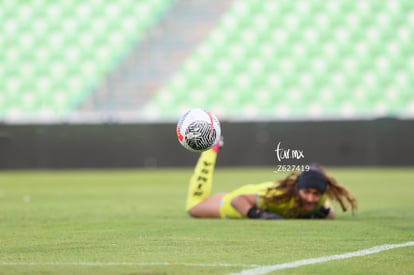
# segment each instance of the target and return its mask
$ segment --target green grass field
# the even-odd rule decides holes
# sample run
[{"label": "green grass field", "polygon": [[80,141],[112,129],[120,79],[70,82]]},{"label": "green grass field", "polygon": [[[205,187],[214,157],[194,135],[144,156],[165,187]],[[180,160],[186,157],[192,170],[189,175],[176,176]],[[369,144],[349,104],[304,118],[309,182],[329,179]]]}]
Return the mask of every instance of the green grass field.
[{"label": "green grass field", "polygon": [[[191,169],[44,171],[0,171],[0,274],[230,274],[265,266],[362,250],[385,244],[396,244],[414,241],[414,168],[358,168],[328,168],[329,172],[352,191],[359,201],[359,212],[354,216],[349,213],[339,214],[336,221],[314,220],[257,221],[249,220],[199,220],[189,218],[183,210]],[[364,256],[336,260],[275,271],[268,274],[414,274],[414,246],[407,246]],[[213,192],[228,191],[242,184],[265,181],[274,178],[281,178],[285,174],[274,174],[272,167],[235,169],[225,168],[216,170]]]}]

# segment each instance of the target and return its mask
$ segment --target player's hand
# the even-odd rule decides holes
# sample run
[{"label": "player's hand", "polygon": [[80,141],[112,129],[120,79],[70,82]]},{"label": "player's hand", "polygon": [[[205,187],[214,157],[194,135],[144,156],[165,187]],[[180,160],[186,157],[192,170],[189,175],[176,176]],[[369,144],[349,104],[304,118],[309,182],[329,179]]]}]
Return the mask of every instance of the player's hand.
[{"label": "player's hand", "polygon": [[327,217],[330,211],[330,208],[327,208],[323,206],[322,205],[318,212],[315,213],[310,216],[311,219],[323,219]]},{"label": "player's hand", "polygon": [[260,209],[256,207],[251,207],[253,208],[250,208],[247,214],[247,217],[251,219],[263,219],[270,220],[279,219],[283,219],[283,217],[279,215],[269,212],[260,210]]}]

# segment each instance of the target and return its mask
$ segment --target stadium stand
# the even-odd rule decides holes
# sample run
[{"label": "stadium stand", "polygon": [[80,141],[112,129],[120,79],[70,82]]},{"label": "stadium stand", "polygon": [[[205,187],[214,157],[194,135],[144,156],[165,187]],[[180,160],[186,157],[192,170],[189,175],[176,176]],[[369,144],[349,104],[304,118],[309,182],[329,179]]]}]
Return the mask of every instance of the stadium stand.
[{"label": "stadium stand", "polygon": [[186,109],[196,102],[201,102],[224,116],[243,119],[338,118],[367,118],[389,116],[412,116],[414,103],[413,69],[414,49],[413,29],[414,3],[409,1],[237,1],[219,23],[217,27],[194,52],[181,69],[153,99],[151,110],[172,110],[171,106],[181,106]]},{"label": "stadium stand", "polygon": [[91,109],[103,112],[113,110],[117,119],[125,120],[126,116],[135,119],[142,119],[137,111],[151,98],[152,94],[162,87],[171,75],[179,69],[183,62],[192,52],[197,45],[202,42],[233,0],[187,0],[185,1],[176,1],[156,23],[147,28],[142,38],[114,70],[101,83],[93,92],[91,96],[80,109],[86,112]]},{"label": "stadium stand", "polygon": [[42,0],[24,3],[10,0],[1,3],[0,16],[5,19],[1,27],[0,45],[5,48],[0,52],[0,120],[39,118],[51,119],[74,115],[96,114],[122,120],[124,113],[139,121],[173,121],[187,108],[202,107],[212,110],[222,117],[239,120],[355,118],[371,118],[389,116],[414,117],[414,2],[409,0],[359,1],[336,0],[220,1],[178,1],[164,0],[135,2],[128,0],[108,2],[102,0],[57,2]]},{"label": "stadium stand", "polygon": [[99,0],[83,1],[49,1],[45,0],[29,1],[10,1],[1,1],[0,8],[2,23],[0,27],[1,37],[0,76],[1,74],[0,117],[7,121],[45,120],[54,120],[74,113],[76,109],[89,95],[92,87],[96,86],[111,69],[118,65],[120,57],[128,51],[131,43],[139,43],[142,34],[171,4],[172,0],[136,1],[125,0],[113,2]]}]

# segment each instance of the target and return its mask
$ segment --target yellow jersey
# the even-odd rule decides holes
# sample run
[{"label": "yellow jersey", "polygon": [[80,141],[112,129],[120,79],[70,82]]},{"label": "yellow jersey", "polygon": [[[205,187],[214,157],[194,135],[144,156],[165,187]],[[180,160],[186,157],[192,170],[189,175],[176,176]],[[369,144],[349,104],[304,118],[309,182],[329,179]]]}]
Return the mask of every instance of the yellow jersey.
[{"label": "yellow jersey", "polygon": [[[247,194],[245,195],[256,194],[256,207],[262,210],[274,213],[286,218],[287,219],[286,210],[291,208],[294,204],[294,198],[293,198],[287,202],[279,203],[265,203],[265,195],[269,188],[277,186],[280,183],[272,181],[255,184],[250,184],[242,186],[238,188],[233,191],[226,194],[222,199],[220,203],[220,214],[221,218],[241,219],[246,218],[234,208],[231,204],[232,199],[240,195]],[[318,210],[323,205],[330,205],[329,201],[326,195],[327,194],[323,194],[319,202],[312,211],[302,211],[298,214],[301,216],[304,216],[312,213]],[[274,190],[276,195],[282,191]]]}]

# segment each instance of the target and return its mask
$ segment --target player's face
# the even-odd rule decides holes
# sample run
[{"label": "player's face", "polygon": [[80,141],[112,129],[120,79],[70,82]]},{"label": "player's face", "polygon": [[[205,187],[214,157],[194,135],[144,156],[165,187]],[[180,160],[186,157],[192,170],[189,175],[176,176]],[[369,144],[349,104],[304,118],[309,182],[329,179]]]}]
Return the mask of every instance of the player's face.
[{"label": "player's face", "polygon": [[311,188],[308,188],[304,189],[299,189],[298,192],[299,197],[302,204],[302,208],[306,211],[311,211],[319,202],[322,195],[317,189]]}]

